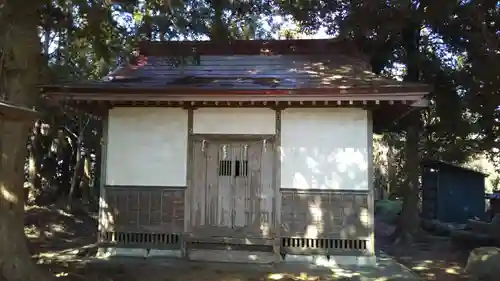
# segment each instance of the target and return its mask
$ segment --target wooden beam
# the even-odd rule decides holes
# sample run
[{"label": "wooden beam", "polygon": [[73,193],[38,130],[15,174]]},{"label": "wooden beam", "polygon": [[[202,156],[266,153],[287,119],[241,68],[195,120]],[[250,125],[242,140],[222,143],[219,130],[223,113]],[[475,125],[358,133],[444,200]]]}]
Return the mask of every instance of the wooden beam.
[{"label": "wooden beam", "polygon": [[338,39],[300,39],[298,40],[236,40],[219,42],[213,41],[181,41],[155,42],[147,41],[139,43],[139,51],[141,55],[150,56],[173,56],[214,55],[288,55],[307,54],[314,55],[318,54],[337,53],[348,55],[354,55],[364,60],[368,59],[361,53],[360,48],[354,41]]},{"label": "wooden beam", "polygon": [[36,111],[31,109],[11,104],[4,102],[0,102],[0,119],[1,119],[9,121],[24,122],[28,122],[33,120],[37,118],[40,114]]}]

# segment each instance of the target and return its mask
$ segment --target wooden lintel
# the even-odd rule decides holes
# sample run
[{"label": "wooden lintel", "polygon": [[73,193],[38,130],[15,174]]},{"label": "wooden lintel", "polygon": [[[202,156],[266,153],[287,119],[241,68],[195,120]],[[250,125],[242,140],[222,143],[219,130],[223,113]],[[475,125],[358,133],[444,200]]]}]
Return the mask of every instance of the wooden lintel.
[{"label": "wooden lintel", "polygon": [[359,46],[353,41],[338,39],[301,39],[299,40],[236,40],[220,42],[208,41],[183,41],[153,42],[149,41],[140,43],[139,48],[141,55],[150,56],[182,56],[205,55],[256,55],[315,54],[329,52],[335,52],[350,55],[355,55],[365,60],[367,59],[360,51]]},{"label": "wooden lintel", "polygon": [[275,101],[223,101],[225,102],[208,100],[202,101],[195,100],[189,101],[147,101],[142,100],[122,101],[116,101],[88,100],[84,101],[80,100],[65,100],[65,104],[79,108],[98,108],[101,110],[107,110],[113,107],[122,107],[126,106],[135,107],[180,107],[186,109],[194,109],[202,107],[219,107],[223,108],[230,107],[256,107],[269,108],[306,107],[345,107],[368,108],[376,108],[380,106],[402,106],[409,107],[410,103],[406,101],[378,100],[350,100],[326,101],[321,100]]}]

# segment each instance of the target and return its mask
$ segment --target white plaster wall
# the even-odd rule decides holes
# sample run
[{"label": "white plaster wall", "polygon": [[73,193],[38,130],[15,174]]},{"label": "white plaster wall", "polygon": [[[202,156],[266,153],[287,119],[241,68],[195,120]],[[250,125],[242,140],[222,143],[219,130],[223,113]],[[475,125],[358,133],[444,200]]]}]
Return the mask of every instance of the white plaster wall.
[{"label": "white plaster wall", "polygon": [[113,185],[171,186],[186,186],[186,181],[188,121],[187,111],[180,108],[150,107],[146,108],[134,107],[126,108],[122,106],[109,110],[107,154],[106,161],[106,185]]},{"label": "white plaster wall", "polygon": [[197,134],[275,134],[275,111],[268,108],[199,108],[194,111],[193,122],[193,132]]},{"label": "white plaster wall", "polygon": [[372,137],[369,112],[361,109],[341,108],[325,108],[297,109],[285,109],[282,114],[281,147],[281,188],[302,189],[345,190],[368,190],[371,185],[372,176],[370,167],[372,159],[371,153]]}]

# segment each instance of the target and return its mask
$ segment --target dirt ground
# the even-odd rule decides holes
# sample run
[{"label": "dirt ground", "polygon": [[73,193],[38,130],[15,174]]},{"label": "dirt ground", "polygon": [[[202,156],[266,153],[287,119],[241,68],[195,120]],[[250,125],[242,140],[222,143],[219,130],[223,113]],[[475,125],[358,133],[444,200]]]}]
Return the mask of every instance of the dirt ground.
[{"label": "dirt ground", "polygon": [[433,280],[442,281],[473,281],[474,279],[469,276],[463,271],[468,257],[468,252],[457,248],[448,237],[439,237],[425,234],[417,238],[413,246],[403,248],[395,246],[381,246],[385,251],[399,262],[421,276],[422,280],[429,281]]},{"label": "dirt ground", "polygon": [[[198,281],[201,277],[205,281],[230,281],[285,280],[326,280],[325,278],[316,276],[283,276],[277,277],[276,273],[264,271],[251,273],[238,270],[223,272],[201,267],[191,268],[186,272],[175,270],[163,270],[146,264],[129,267],[123,265],[90,267],[76,263],[52,262],[49,257],[52,253],[72,248],[79,248],[96,242],[97,225],[94,214],[87,214],[83,212],[71,213],[55,206],[48,207],[28,207],[25,223],[25,231],[28,238],[29,248],[35,261],[52,275],[63,281],[98,281],[133,281],[137,280],[160,281],[189,280]],[[393,246],[381,245],[381,249],[400,262],[420,275],[423,280],[454,281],[473,281],[462,272],[467,257],[467,253],[454,248],[448,239],[427,235],[419,238],[413,247],[404,249]],[[84,256],[90,256],[96,254],[92,250],[80,252]]]}]

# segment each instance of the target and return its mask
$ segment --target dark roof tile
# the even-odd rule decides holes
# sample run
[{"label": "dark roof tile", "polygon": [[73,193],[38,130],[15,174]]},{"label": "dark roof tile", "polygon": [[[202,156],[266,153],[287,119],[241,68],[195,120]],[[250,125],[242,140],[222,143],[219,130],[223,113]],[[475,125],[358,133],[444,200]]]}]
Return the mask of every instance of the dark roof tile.
[{"label": "dark roof tile", "polygon": [[335,88],[365,86],[397,86],[403,83],[398,81],[379,77],[371,72],[368,64],[358,59],[341,55],[327,56],[279,55],[274,56],[256,55],[238,55],[226,56],[201,56],[199,64],[186,64],[175,67],[167,57],[149,57],[143,66],[133,68],[129,65],[122,66],[109,75],[101,82],[92,82],[90,83],[107,87],[115,87],[119,85],[128,87],[149,88],[168,87],[225,88],[247,89],[306,88]]}]

